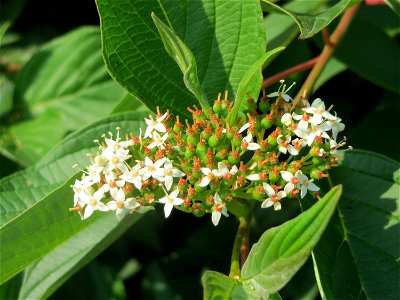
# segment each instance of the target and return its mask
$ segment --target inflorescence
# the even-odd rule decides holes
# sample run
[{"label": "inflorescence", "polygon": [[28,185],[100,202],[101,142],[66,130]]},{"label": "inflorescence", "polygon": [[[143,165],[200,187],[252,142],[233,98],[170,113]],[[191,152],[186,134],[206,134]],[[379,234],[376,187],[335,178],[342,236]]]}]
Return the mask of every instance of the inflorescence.
[{"label": "inflorescence", "polygon": [[304,197],[309,193],[318,198],[319,189],[314,181],[328,176],[327,170],[336,165],[339,157],[338,149],[344,142],[336,142],[338,133],[345,128],[339,117],[325,109],[325,103],[320,99],[316,99],[311,103],[303,99],[300,104],[293,108],[293,102],[284,86],[277,92],[262,96],[257,102],[250,98],[248,102],[247,110],[239,113],[232,126],[226,119],[234,104],[226,98],[222,100],[220,94],[210,111],[206,112],[196,107],[188,108],[192,115],[192,121],[181,122],[179,116],[175,117],[168,112],[161,113],[159,109],[155,118],[151,116],[145,120],[147,125],[144,135],[126,134],[124,141],[120,136],[120,127],[115,136],[109,132],[102,142],[96,141],[99,145],[97,154],[90,154],[91,164],[84,170],[81,180],[76,180],[72,187],[74,191],[74,210],[78,211],[82,219],[90,217],[94,211],[115,211],[117,218],[122,219],[127,213],[142,212],[152,209],[154,203],[164,204],[165,217],[169,216],[173,207],[200,216],[210,212],[213,224],[217,225],[222,215],[227,216],[230,205],[241,199],[254,202],[261,202],[261,208],[272,207],[280,211],[282,199]]}]

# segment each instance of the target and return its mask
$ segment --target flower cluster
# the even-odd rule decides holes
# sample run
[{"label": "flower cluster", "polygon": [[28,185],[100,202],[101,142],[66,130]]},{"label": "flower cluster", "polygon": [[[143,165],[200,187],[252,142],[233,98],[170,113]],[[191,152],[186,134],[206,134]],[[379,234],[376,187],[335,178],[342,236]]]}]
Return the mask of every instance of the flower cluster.
[{"label": "flower cluster", "polygon": [[293,101],[284,89],[268,95],[264,95],[257,101],[248,99],[247,110],[239,113],[233,121],[229,118],[233,103],[219,95],[210,111],[204,111],[196,107],[188,108],[192,115],[192,120],[182,123],[179,116],[173,117],[169,112],[161,113],[158,108],[157,116],[145,119],[147,126],[143,136],[142,132],[138,135],[128,134],[122,140],[119,127],[115,137],[111,132],[103,136],[103,141],[96,141],[99,145],[98,153],[89,155],[92,164],[84,170],[81,180],[76,180],[73,186],[74,194],[74,209],[85,219],[92,215],[94,211],[115,211],[117,218],[121,219],[129,212],[143,212],[152,208],[154,203],[164,204],[165,217],[169,217],[173,207],[200,216],[210,212],[213,224],[217,226],[222,215],[228,217],[228,211],[234,212],[235,203],[252,201],[261,202],[261,208],[272,207],[280,211],[282,199],[299,197],[303,198],[309,193],[318,197],[319,189],[314,181],[328,176],[327,170],[336,165],[339,157],[338,148],[344,145],[344,142],[336,142],[338,133],[344,129],[344,125],[336,114],[332,114],[321,99],[317,99],[310,103],[303,99],[299,105],[294,106]]}]

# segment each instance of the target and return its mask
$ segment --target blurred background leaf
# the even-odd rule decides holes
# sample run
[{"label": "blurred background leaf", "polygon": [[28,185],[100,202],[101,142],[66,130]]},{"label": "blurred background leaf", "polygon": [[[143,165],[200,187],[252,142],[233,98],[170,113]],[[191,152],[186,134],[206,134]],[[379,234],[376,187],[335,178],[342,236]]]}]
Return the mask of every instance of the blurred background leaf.
[{"label": "blurred background leaf", "polygon": [[14,104],[13,109],[4,119],[5,123],[0,130],[0,149],[3,154],[24,166],[30,165],[36,162],[68,133],[101,118],[105,117],[120,99],[126,96],[126,92],[111,79],[104,67],[100,50],[100,34],[98,29],[93,27],[82,27],[62,37],[56,39],[41,48],[41,51],[34,55],[26,65],[17,80],[13,100]]}]

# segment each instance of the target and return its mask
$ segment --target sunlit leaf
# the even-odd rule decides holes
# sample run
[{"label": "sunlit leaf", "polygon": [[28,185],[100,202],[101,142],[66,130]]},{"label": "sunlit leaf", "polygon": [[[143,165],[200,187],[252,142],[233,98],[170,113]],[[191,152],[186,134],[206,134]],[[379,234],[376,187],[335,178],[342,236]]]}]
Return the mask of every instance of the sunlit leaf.
[{"label": "sunlit leaf", "polygon": [[187,89],[182,81],[182,75],[179,68],[167,52],[163,51],[163,44],[151,17],[152,11],[171,26],[179,38],[184,42],[194,55],[197,65],[197,76],[210,104],[219,92],[229,91],[230,98],[234,98],[240,81],[249,68],[265,51],[265,34],[262,22],[262,15],[259,1],[224,1],[220,2],[208,1],[162,1],[162,8],[159,1],[116,1],[96,0],[102,23],[103,47],[104,58],[111,74],[118,82],[154,111],[157,105],[164,111],[169,108],[174,114],[178,114],[184,117],[191,117],[185,108],[198,102]]}]

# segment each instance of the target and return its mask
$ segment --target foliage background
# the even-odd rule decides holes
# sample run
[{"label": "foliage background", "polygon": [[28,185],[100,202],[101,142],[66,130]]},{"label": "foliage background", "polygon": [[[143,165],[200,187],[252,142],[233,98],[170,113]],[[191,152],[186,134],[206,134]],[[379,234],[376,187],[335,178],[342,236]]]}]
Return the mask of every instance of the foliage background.
[{"label": "foliage background", "polygon": [[[155,210],[142,218],[111,246],[64,283],[50,298],[59,299],[130,299],[201,298],[202,292],[200,274],[206,269],[216,270],[225,274],[229,272],[230,253],[237,225],[235,218],[228,218],[215,228],[208,218],[199,218],[176,212],[166,221],[161,210]],[[123,100],[128,95],[110,80],[105,70],[95,74],[93,81],[103,88],[93,97],[98,97],[97,104],[84,107],[82,98],[71,105],[82,105],[78,110],[86,112],[84,119],[77,118],[75,112],[61,119],[55,110],[36,111],[18,100],[18,89],[24,89],[20,75],[22,69],[31,67],[33,72],[26,80],[35,79],[34,66],[29,65],[29,59],[47,42],[83,25],[99,26],[99,18],[94,1],[68,1],[33,0],[15,2],[22,10],[3,41],[0,58],[1,80],[0,174],[4,177],[28,166],[40,159],[63,137],[87,124],[105,117],[122,104],[126,110],[146,111],[145,107],[134,104],[127,105]],[[326,82],[322,83],[312,98],[320,97],[328,103],[334,103],[336,110],[346,125],[346,134],[350,145],[356,148],[374,151],[398,161],[400,150],[398,120],[400,116],[399,101],[399,18],[387,6],[371,6],[361,8],[334,56],[331,68],[331,75],[327,72]],[[320,34],[306,40],[292,40],[287,49],[267,68],[266,77],[312,58],[319,54],[323,45]],[[317,288],[310,259],[280,294],[285,299],[316,299]],[[267,228],[280,224],[296,215],[299,211],[297,204],[288,204],[282,213],[265,216],[265,212],[257,211],[255,226],[252,230],[252,238],[255,242]],[[21,281],[21,274],[0,287],[1,298],[15,298]],[[90,48],[85,53],[87,60],[100,55],[99,48]],[[307,72],[292,75],[287,81],[303,82]],[[53,125],[52,135],[38,131],[44,123]],[[66,78],[60,78],[59,84],[80,75],[71,71]],[[289,17],[279,16],[283,19],[270,20],[270,22],[293,22]],[[31,146],[22,151],[17,146],[19,141]],[[394,83],[384,80],[389,73],[395,77]],[[99,38],[99,34],[89,30],[88,36]],[[74,53],[59,53],[61,59]],[[337,21],[329,27],[332,31]],[[2,9],[3,20],[6,9]],[[272,36],[277,33],[266,31]],[[106,96],[100,99],[105,90]],[[42,88],[48,86],[43,82]],[[24,125],[22,121],[31,122]]]}]

